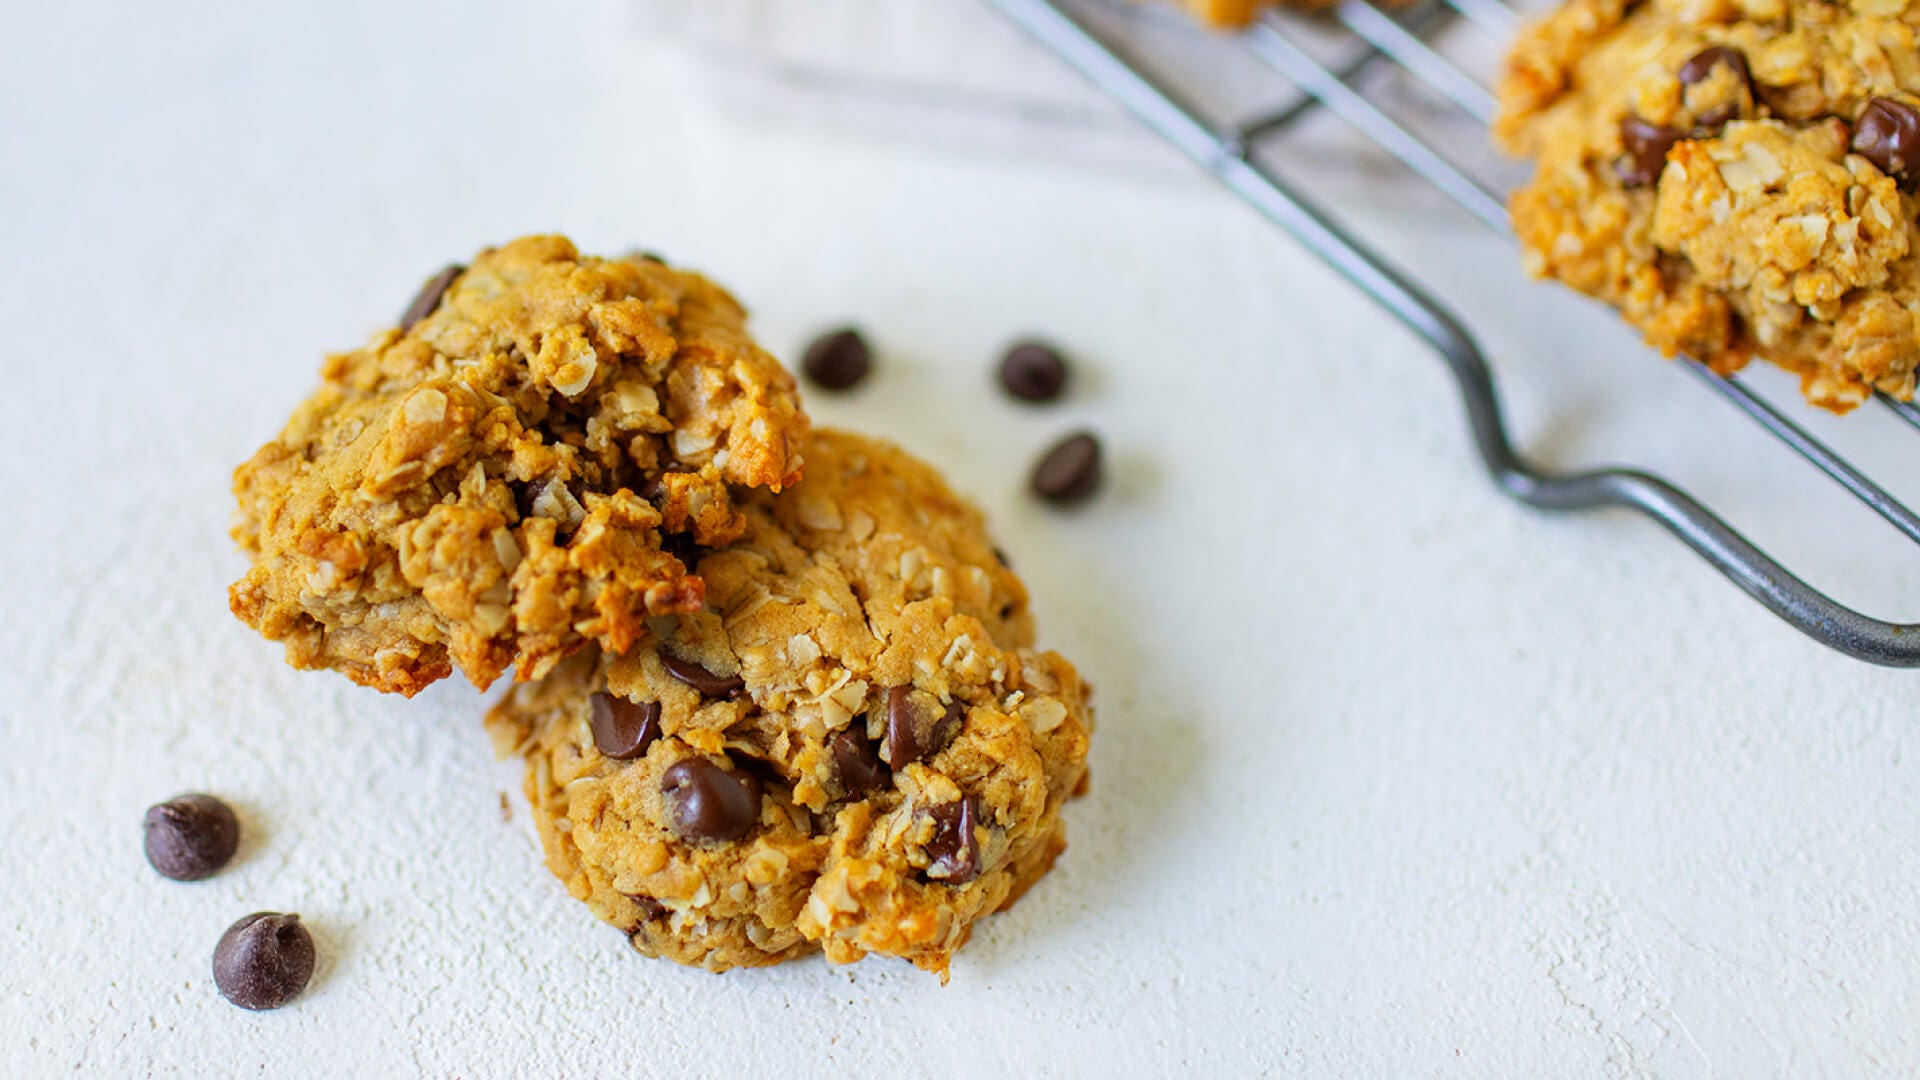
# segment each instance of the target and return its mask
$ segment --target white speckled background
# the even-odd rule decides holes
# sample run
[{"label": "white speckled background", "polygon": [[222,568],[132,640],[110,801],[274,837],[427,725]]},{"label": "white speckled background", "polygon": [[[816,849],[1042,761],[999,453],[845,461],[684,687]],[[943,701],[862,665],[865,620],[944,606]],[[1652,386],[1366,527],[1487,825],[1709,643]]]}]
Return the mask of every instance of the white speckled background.
[{"label": "white speckled background", "polygon": [[[1548,519],[1509,506],[1474,471],[1443,374],[1369,306],[1227,197],[1171,164],[1128,173],[716,106],[715,72],[614,3],[13,5],[0,41],[0,446],[11,510],[0,534],[0,812],[0,1047],[8,1076],[1166,1075],[1609,1076],[1911,1075],[1920,1069],[1920,744],[1915,675],[1869,670],[1802,642],[1648,525],[1630,518]],[[564,229],[594,251],[643,244],[714,272],[753,305],[762,339],[787,356],[820,324],[857,318],[884,350],[880,376],[849,399],[812,398],[818,416],[901,438],[985,503],[1036,595],[1044,638],[1078,660],[1100,687],[1093,794],[1072,810],[1072,847],[1055,876],[980,932],[946,988],[899,963],[808,964],[716,977],[637,959],[540,869],[513,767],[490,760],[474,691],[446,683],[408,703],[293,670],[226,613],[228,473],[310,387],[322,351],[355,344],[449,257],[533,229]],[[1363,223],[1429,272],[1487,333],[1529,443],[1555,461],[1625,456],[1674,472],[1848,598],[1886,615],[1920,611],[1913,553],[1594,311],[1515,277],[1505,252],[1463,220],[1389,182],[1357,208]],[[303,912],[323,950],[316,983],[293,1008],[252,1016],[220,1001],[207,974],[211,943],[234,917],[263,907]],[[143,807],[190,787],[235,799],[248,832],[239,864],[203,885],[161,881],[139,855]],[[1107,434],[1116,483],[1095,507],[1064,517],[1028,505],[1018,479],[1038,446],[1081,422]],[[1018,411],[995,397],[986,370],[1000,343],[1032,329],[1072,348],[1083,380],[1063,409]],[[1871,418],[1821,425],[1914,496],[1913,444]]]}]

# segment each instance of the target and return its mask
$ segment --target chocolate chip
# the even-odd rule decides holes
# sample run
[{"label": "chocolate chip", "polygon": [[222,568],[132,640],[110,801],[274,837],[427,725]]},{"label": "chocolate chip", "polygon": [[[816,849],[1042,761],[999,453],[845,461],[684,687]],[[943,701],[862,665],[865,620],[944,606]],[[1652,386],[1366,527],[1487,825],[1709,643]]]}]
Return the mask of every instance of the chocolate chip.
[{"label": "chocolate chip", "polygon": [[1727,68],[1742,86],[1742,98],[1714,106],[1698,113],[1695,119],[1695,135],[1710,135],[1718,132],[1731,120],[1745,113],[1756,97],[1755,88],[1746,58],[1738,50],[1725,46],[1710,46],[1694,55],[1679,69],[1678,76],[1684,85],[1693,85],[1707,81],[1718,68]]},{"label": "chocolate chip", "polygon": [[684,838],[695,842],[726,841],[744,836],[758,822],[761,799],[760,783],[749,775],[732,772],[704,757],[683,759],[665,771],[661,785],[675,830]]},{"label": "chocolate chip", "polygon": [[293,1000],[307,984],[317,960],[313,940],[297,915],[261,912],[243,917],[224,933],[215,947],[212,966],[215,983],[221,994],[238,1007],[258,1011],[278,1008]]},{"label": "chocolate chip", "polygon": [[1869,101],[1856,123],[1851,144],[1852,151],[1865,157],[1885,174],[1910,190],[1920,179],[1920,109],[1893,98],[1877,97]]},{"label": "chocolate chip", "polygon": [[829,741],[829,746],[836,768],[840,785],[846,798],[855,798],[884,785],[889,777],[873,743],[857,727],[848,727],[836,733]]},{"label": "chocolate chip", "polygon": [[1681,132],[1649,123],[1635,116],[1629,116],[1621,121],[1619,131],[1626,157],[1617,167],[1618,176],[1627,187],[1644,187],[1656,182],[1664,168],[1667,153],[1684,136]]},{"label": "chocolate chip", "polygon": [[996,546],[992,548],[992,552],[995,558],[1003,567],[1011,569],[1011,563],[1009,558],[1002,548]]},{"label": "chocolate chip", "polygon": [[400,318],[399,329],[404,333],[438,309],[446,293],[454,282],[466,269],[463,265],[454,264],[447,267],[426,282]]},{"label": "chocolate chip", "polygon": [[846,328],[825,335],[815,340],[806,350],[802,362],[803,372],[817,385],[830,390],[850,389],[868,376],[872,366],[871,350],[861,334],[856,329]]},{"label": "chocolate chip", "polygon": [[212,876],[227,864],[238,848],[239,826],[232,809],[217,797],[190,792],[149,808],[145,817],[145,853],[150,864],[165,877],[181,881],[196,881]]},{"label": "chocolate chip", "polygon": [[1004,355],[999,370],[1000,381],[1008,393],[1019,399],[1032,402],[1050,402],[1062,395],[1069,372],[1064,359],[1056,349],[1042,342],[1030,341],[1017,344]]},{"label": "chocolate chip", "polygon": [[617,760],[629,760],[641,757],[661,733],[661,705],[657,702],[638,702],[602,691],[594,693],[590,700],[590,724],[595,746],[606,757]]},{"label": "chocolate chip", "polygon": [[981,855],[975,830],[977,814],[971,796],[954,803],[933,807],[928,812],[934,824],[934,832],[924,847],[930,861],[926,871],[926,877],[955,885],[963,884],[975,878],[980,870]]},{"label": "chocolate chip", "polygon": [[641,894],[623,894],[639,908],[642,919],[651,920],[660,918],[667,913],[666,907],[655,898]]},{"label": "chocolate chip", "polygon": [[1029,484],[1035,494],[1048,502],[1064,505],[1085,501],[1099,486],[1101,481],[1101,448],[1097,437],[1089,432],[1080,432],[1068,436],[1050,448],[1041,458],[1032,471]]},{"label": "chocolate chip", "polygon": [[1715,67],[1726,66],[1752,92],[1752,79],[1747,60],[1739,50],[1730,47],[1717,45],[1708,47],[1697,53],[1681,66],[1677,74],[1683,84],[1692,85],[1707,81]]},{"label": "chocolate chip", "polygon": [[663,651],[660,655],[661,662],[669,675],[709,698],[731,700],[739,698],[744,690],[744,679],[737,675],[721,676],[697,664]]},{"label": "chocolate chip", "polygon": [[914,702],[911,685],[889,688],[886,695],[883,758],[889,767],[896,770],[938,752],[946,746],[963,725],[966,713],[964,705],[957,701],[947,704],[939,717],[932,716]]}]

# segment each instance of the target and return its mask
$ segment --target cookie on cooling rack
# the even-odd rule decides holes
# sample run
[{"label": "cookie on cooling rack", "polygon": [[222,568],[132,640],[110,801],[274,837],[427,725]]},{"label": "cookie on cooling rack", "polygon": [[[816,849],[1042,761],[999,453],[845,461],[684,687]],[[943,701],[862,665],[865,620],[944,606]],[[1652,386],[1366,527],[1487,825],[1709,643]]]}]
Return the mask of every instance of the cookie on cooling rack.
[{"label": "cookie on cooling rack", "polygon": [[701,609],[703,585],[662,540],[676,534],[703,544],[725,544],[746,527],[732,494],[742,488],[778,488],[798,480],[806,422],[791,375],[747,336],[741,306],[708,280],[646,258],[600,259],[581,256],[564,237],[529,237],[490,251],[431,280],[397,327],[382,332],[365,348],[326,359],[321,388],[297,409],[286,429],[235,472],[236,537],[254,565],[229,591],[232,611],[271,640],[281,641],[296,668],[332,668],[376,689],[412,694],[457,667],[482,688],[512,664],[522,679],[537,676],[589,642],[622,651],[642,635],[645,616]]},{"label": "cookie on cooling rack", "polygon": [[538,683],[517,686],[487,717],[498,746],[525,756],[526,788],[550,869],[601,918],[624,931],[640,953],[716,970],[771,964],[819,950],[840,964],[874,953],[899,957],[942,975],[978,919],[1010,904],[1049,868],[1064,845],[1061,805],[1084,785],[1090,716],[1086,688],[1066,659],[1033,649],[1025,587],[998,558],[979,515],[931,469],[886,443],[824,430],[807,442],[808,478],[793,490],[743,495],[745,535],[697,560],[708,590],[706,611],[653,621],[655,636],[622,656],[580,654]]},{"label": "cookie on cooling rack", "polygon": [[1496,136],[1506,149],[1535,160],[1535,175],[1512,198],[1512,212],[1529,269],[1613,304],[1663,352],[1685,352],[1727,373],[1760,356],[1798,374],[1807,400],[1839,412],[1851,409],[1877,390],[1907,400],[1920,357],[1920,259],[1916,259],[1920,137],[1920,9],[1895,0],[1836,4],[1821,0],[1647,0],[1574,0],[1523,33],[1506,64]]},{"label": "cookie on cooling rack", "polygon": [[1203,19],[1215,25],[1228,26],[1245,25],[1263,8],[1271,4],[1273,0],[1186,0],[1187,6]]},{"label": "cookie on cooling rack", "polygon": [[1205,21],[1215,26],[1228,27],[1244,26],[1249,23],[1264,9],[1281,6],[1297,10],[1311,10],[1329,7],[1337,0],[1184,0],[1188,8]]}]

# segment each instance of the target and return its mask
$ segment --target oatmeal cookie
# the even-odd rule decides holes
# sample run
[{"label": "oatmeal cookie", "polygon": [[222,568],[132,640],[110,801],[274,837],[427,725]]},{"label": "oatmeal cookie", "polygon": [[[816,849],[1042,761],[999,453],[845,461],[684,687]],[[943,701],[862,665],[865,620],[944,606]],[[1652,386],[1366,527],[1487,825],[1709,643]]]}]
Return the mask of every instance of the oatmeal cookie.
[{"label": "oatmeal cookie", "polygon": [[977,919],[1007,906],[1044,873],[1064,846],[1061,804],[1083,787],[1090,716],[1087,688],[1063,657],[1034,649],[1025,587],[997,557],[977,511],[953,494],[933,470],[884,442],[822,430],[807,443],[808,479],[791,491],[743,495],[746,534],[697,560],[709,604],[703,612],[656,620],[653,640],[621,657],[583,652],[538,683],[517,686],[487,717],[498,748],[525,756],[526,788],[551,870],[601,918],[624,931],[639,952],[713,970],[771,964],[818,950],[839,964],[873,953],[902,957],[942,976]]},{"label": "oatmeal cookie", "polygon": [[335,669],[364,685],[409,695],[458,668],[482,688],[512,665],[521,679],[537,677],[589,642],[622,652],[642,635],[646,616],[700,609],[703,584],[674,553],[673,536],[712,546],[736,539],[747,524],[735,505],[738,489],[780,489],[799,479],[806,422],[792,377],[748,336],[739,304],[709,280],[646,258],[603,259],[581,256],[567,239],[549,236],[518,239],[434,278],[402,320],[360,350],[326,358],[321,389],[297,409],[286,429],[235,472],[236,539],[254,564],[229,593],[234,614],[285,648],[294,667]]},{"label": "oatmeal cookie", "polygon": [[1609,302],[1665,354],[1686,353],[1729,373],[1757,355],[1798,374],[1808,400],[1838,412],[1852,409],[1876,390],[1909,400],[1920,355],[1920,262],[1915,251],[1920,173],[1920,9],[1898,0],[1646,0],[1573,0],[1523,33],[1506,63],[1496,135],[1505,149],[1536,161],[1535,175],[1512,198],[1512,212],[1529,270]]},{"label": "oatmeal cookie", "polygon": [[1221,26],[1238,26],[1250,22],[1260,9],[1268,5],[1272,0],[1186,0],[1189,7],[1206,22]]},{"label": "oatmeal cookie", "polygon": [[1275,6],[1282,6],[1303,11],[1323,8],[1331,5],[1336,0],[1185,0],[1186,6],[1204,21],[1218,27],[1240,27],[1250,23],[1264,9]]}]

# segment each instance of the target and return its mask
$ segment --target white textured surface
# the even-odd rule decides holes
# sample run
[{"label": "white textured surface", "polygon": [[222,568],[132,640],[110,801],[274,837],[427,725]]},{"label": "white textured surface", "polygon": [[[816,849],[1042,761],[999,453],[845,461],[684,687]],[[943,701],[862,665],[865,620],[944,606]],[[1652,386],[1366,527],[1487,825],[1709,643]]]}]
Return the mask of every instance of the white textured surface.
[{"label": "white textured surface", "polygon": [[[1172,170],[1151,182],[753,126],[712,111],[683,63],[608,5],[400,5],[351,0],[326,5],[16,4],[0,47],[0,288],[9,523],[1,532],[0,713],[4,720],[0,1031],[7,1075],[1144,1075],[1910,1075],[1920,1068],[1920,811],[1914,677],[1860,668],[1801,641],[1640,521],[1544,519],[1503,503],[1472,469],[1443,376],[1361,300],[1221,194]],[[985,502],[1036,594],[1045,634],[1100,684],[1093,794],[1072,810],[1072,847],[1055,876],[981,931],[948,986],[884,961],[711,976],[636,959],[539,869],[523,807],[502,824],[497,800],[518,778],[488,757],[473,691],[443,684],[409,704],[294,671],[225,612],[227,473],[308,389],[321,351],[353,344],[449,256],[537,227],[568,230],[592,250],[642,243],[713,271],[753,304],[764,340],[788,355],[820,323],[857,317],[885,349],[882,375],[857,397],[812,401],[820,417],[900,437]],[[1562,458],[1626,454],[1681,474],[1845,594],[1886,614],[1920,610],[1911,559],[1685,380],[1631,348],[1603,315],[1515,282],[1497,245],[1412,198],[1366,210],[1487,326],[1529,441]],[[249,1016],[220,1001],[206,973],[210,946],[229,920],[259,907],[302,911],[322,944],[320,975],[294,1008]],[[162,882],[138,853],[142,808],[188,787],[232,796],[249,830],[241,862],[209,884]],[[1057,430],[1086,421],[1108,434],[1118,483],[1086,513],[1058,517],[1027,505],[1017,479],[1030,454]],[[1003,338],[1034,328],[1081,356],[1085,381],[1064,410],[1019,412],[993,397],[985,366]],[[1908,442],[1840,423],[1841,438],[1879,449],[1906,494],[1917,493]]]}]

